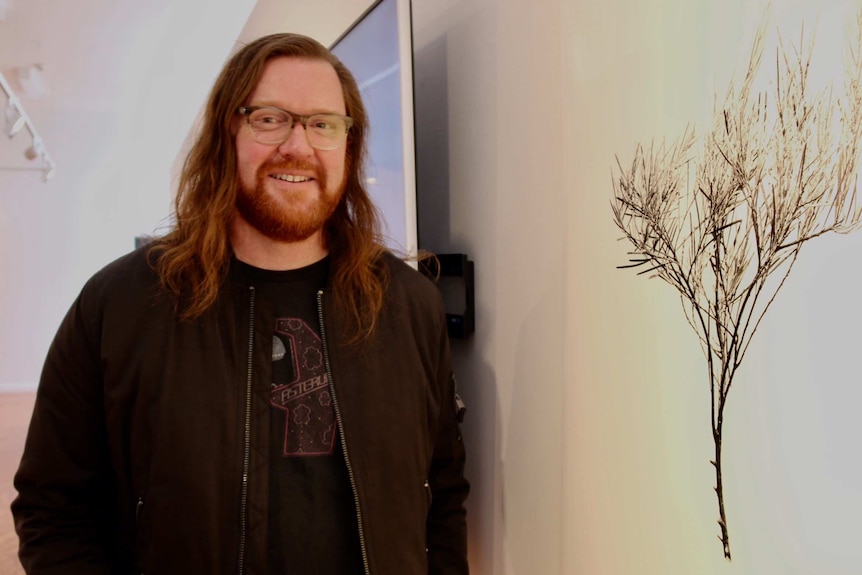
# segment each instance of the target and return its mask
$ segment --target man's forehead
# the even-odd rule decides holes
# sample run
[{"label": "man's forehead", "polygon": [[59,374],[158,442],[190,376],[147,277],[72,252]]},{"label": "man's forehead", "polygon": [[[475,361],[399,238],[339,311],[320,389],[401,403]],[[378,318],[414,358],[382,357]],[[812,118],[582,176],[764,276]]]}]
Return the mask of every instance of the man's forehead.
[{"label": "man's forehead", "polygon": [[268,61],[252,93],[253,105],[273,105],[281,107],[294,106],[313,106],[317,108],[344,113],[345,106],[342,86],[334,67],[327,60],[287,56],[278,56]]}]

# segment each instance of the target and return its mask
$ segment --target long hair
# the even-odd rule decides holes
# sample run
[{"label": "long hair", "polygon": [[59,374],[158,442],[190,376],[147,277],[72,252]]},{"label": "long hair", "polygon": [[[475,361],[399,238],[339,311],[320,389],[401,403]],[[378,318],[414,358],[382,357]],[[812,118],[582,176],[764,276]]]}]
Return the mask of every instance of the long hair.
[{"label": "long hair", "polygon": [[342,199],[324,228],[324,239],[331,258],[331,284],[336,303],[353,323],[352,341],[359,341],[374,332],[388,277],[379,259],[383,252],[378,213],[363,185],[363,165],[365,160],[368,119],[356,81],[344,65],[322,45],[311,38],[294,34],[273,34],[254,41],[243,47],[229,59],[212,89],[205,110],[202,127],[183,164],[174,208],[175,226],[167,235],[154,241],[148,254],[164,288],[177,297],[179,314],[182,319],[192,319],[201,315],[214,304],[227,274],[232,253],[229,237],[230,224],[234,216],[238,182],[235,139],[236,115],[256,86],[268,61],[283,56],[325,61],[333,66],[340,81],[347,113],[353,120],[346,143],[346,183]]}]

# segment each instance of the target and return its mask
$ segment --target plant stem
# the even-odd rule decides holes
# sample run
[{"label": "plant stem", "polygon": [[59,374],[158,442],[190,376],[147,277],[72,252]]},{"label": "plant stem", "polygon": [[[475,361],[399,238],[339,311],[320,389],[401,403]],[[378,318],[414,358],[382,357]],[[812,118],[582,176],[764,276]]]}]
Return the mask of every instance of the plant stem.
[{"label": "plant stem", "polygon": [[711,462],[715,468],[716,476],[716,484],[715,491],[717,495],[719,508],[720,518],[718,522],[721,529],[721,534],[720,539],[722,543],[725,557],[728,561],[731,561],[731,555],[723,493],[721,449],[722,437],[722,423],[720,420],[713,433],[715,448],[715,459]]}]

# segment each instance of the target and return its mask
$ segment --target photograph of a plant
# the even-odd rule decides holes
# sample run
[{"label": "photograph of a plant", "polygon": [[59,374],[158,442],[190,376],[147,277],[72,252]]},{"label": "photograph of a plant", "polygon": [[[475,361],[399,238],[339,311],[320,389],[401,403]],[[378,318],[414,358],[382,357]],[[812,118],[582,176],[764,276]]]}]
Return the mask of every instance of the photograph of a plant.
[{"label": "photograph of a plant", "polygon": [[843,93],[838,97],[833,87],[816,91],[808,85],[813,43],[802,31],[799,44],[786,45],[779,35],[769,91],[755,91],[754,84],[763,59],[767,16],[755,36],[745,76],[738,87],[732,82],[722,103],[716,105],[713,124],[703,139],[701,152],[694,156],[695,132],[689,128],[671,145],[637,145],[631,164],[617,163],[614,172],[612,208],[614,222],[631,245],[629,263],[617,267],[637,269],[638,273],[662,279],[678,291],[686,319],[696,333],[705,357],[711,398],[711,421],[714,454],[710,462],[714,467],[721,542],[725,559],[732,559],[722,480],[722,442],[728,394],[754,335],[807,242],[828,233],[849,233],[862,227],[862,215],[856,177],[862,134],[862,11],[855,24],[845,64]]}]

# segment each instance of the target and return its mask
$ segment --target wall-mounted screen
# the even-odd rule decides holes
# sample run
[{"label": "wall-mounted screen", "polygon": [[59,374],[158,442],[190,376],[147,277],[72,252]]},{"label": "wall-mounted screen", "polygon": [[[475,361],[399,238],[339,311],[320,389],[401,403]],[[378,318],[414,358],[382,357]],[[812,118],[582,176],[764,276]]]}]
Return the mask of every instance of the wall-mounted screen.
[{"label": "wall-mounted screen", "polygon": [[412,38],[410,0],[379,0],[354,23],[331,47],[332,52],[349,68],[358,82],[370,120],[369,155],[365,171],[369,193],[380,211],[383,219],[383,232],[388,246],[398,253],[415,255],[417,251],[417,232],[413,89]]}]

